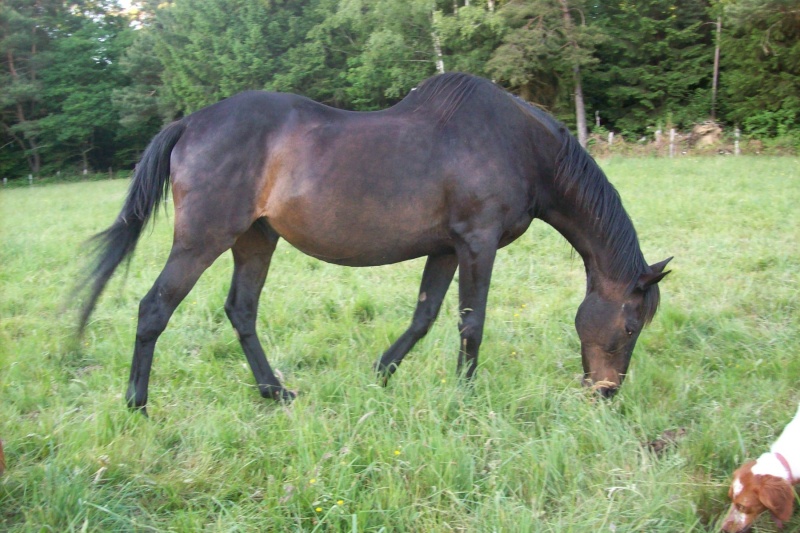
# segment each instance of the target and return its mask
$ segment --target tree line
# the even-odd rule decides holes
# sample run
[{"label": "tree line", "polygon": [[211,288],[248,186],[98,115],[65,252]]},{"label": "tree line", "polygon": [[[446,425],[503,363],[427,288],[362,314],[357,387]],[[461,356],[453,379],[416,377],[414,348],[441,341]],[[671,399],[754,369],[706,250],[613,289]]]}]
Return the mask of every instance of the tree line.
[{"label": "tree line", "polygon": [[164,124],[242,90],[261,89],[299,93],[331,106],[371,111],[393,105],[422,80],[440,71],[462,71],[484,76],[555,114],[584,140],[588,132],[602,130],[640,136],[655,128],[684,127],[711,119],[764,138],[780,137],[800,146],[800,0],[471,0],[143,0],[123,9],[115,0],[4,0],[0,8],[0,120],[0,176],[14,177],[60,171],[105,171],[109,168],[131,168],[148,141]]}]

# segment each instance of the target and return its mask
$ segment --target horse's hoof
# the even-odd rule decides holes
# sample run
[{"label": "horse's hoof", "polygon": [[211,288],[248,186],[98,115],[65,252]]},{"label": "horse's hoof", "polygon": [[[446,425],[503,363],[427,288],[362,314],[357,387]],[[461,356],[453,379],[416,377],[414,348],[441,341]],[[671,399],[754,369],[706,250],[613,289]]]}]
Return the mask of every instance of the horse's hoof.
[{"label": "horse's hoof", "polygon": [[389,380],[397,366],[387,367],[383,367],[378,363],[373,364],[373,370],[376,374],[377,379],[378,383],[381,387],[387,387]]},{"label": "horse's hoof", "polygon": [[129,404],[128,409],[132,412],[137,412],[146,418],[149,418],[147,411],[145,406],[137,406]]},{"label": "horse's hoof", "polygon": [[273,399],[283,404],[290,404],[297,397],[297,393],[293,391],[283,388],[280,389],[273,392]]}]

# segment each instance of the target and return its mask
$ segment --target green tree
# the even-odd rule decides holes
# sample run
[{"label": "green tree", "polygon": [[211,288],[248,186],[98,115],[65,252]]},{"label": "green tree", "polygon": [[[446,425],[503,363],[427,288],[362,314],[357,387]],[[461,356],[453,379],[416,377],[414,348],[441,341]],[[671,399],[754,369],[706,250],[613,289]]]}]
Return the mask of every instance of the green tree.
[{"label": "green tree", "polygon": [[389,0],[320,0],[308,9],[315,19],[315,24],[307,32],[304,40],[290,50],[284,63],[286,68],[277,74],[269,86],[279,90],[299,92],[317,100],[338,106],[365,110],[383,108],[399,100],[423,79],[435,73],[437,55],[435,50],[433,20],[436,4],[428,0],[411,0],[404,2]]},{"label": "green tree", "polygon": [[42,60],[46,67],[41,72],[42,93],[50,108],[50,113],[38,121],[41,137],[48,142],[50,159],[61,165],[79,157],[83,173],[113,165],[115,138],[119,117],[112,104],[112,91],[127,81],[122,76],[119,65],[119,59],[127,42],[120,42],[120,36],[126,33],[127,21],[119,16],[91,13],[90,16],[75,18],[76,29],[69,28],[55,39],[49,52],[42,54]]},{"label": "green tree", "polygon": [[51,42],[51,31],[57,27],[64,10],[60,1],[5,0],[0,6],[0,55],[2,59],[2,69],[0,73],[0,123],[2,127],[3,151],[13,149],[26,159],[29,171],[37,175],[41,168],[41,144],[38,120],[47,114],[47,108],[43,96],[39,60],[41,54],[49,49]]},{"label": "green tree", "polygon": [[585,14],[588,6],[577,0],[528,0],[507,3],[499,11],[505,18],[510,29],[505,35],[502,45],[497,48],[487,66],[490,72],[519,92],[522,98],[539,103],[562,115],[568,108],[566,94],[573,94],[575,120],[581,142],[585,145],[586,133],[582,77],[581,72],[596,63],[595,52],[599,43],[603,41],[603,34],[595,27],[587,23]]},{"label": "green tree", "polygon": [[733,0],[724,4],[725,29],[723,33],[721,82],[723,94],[723,110],[725,118],[730,122],[742,125],[745,131],[763,136],[794,135],[800,143],[800,2],[796,0]]},{"label": "green tree", "polygon": [[403,3],[392,0],[371,0],[370,2],[362,1],[342,2],[342,13],[364,37],[359,53],[348,58],[347,78],[349,83],[348,91],[354,104],[363,109],[383,107],[402,98],[422,80],[436,73],[436,62],[438,58],[433,27],[434,3],[427,0],[409,0]]},{"label": "green tree", "polygon": [[361,25],[354,24],[354,17],[349,16],[346,10],[340,10],[340,0],[318,0],[311,2],[304,8],[302,20],[307,24],[296,40],[283,57],[281,67],[266,86],[273,90],[299,93],[321,102],[338,107],[352,107],[352,97],[348,89],[347,71],[349,58],[360,54],[365,38]]},{"label": "green tree", "polygon": [[715,28],[707,0],[623,0],[619,2],[599,2],[593,4],[589,16],[593,24],[597,24],[608,37],[603,46],[596,50],[597,64],[587,71],[584,79],[590,107],[598,111],[607,125],[624,132],[643,133],[647,127],[663,121],[685,126],[709,116],[713,67]]},{"label": "green tree", "polygon": [[298,29],[293,19],[303,12],[305,2],[267,2],[248,0],[177,0],[156,10],[157,26],[154,48],[163,66],[163,97],[180,113],[189,113],[242,90],[262,89],[281,67],[281,56],[298,41]]},{"label": "green tree", "polygon": [[503,37],[507,30],[505,17],[499,14],[497,2],[493,0],[467,0],[466,4],[460,7],[457,2],[454,9],[438,9],[434,15],[434,30],[440,38],[446,70],[465,72],[490,78],[492,74],[487,68],[487,63],[497,47],[501,45]]},{"label": "green tree", "polygon": [[120,127],[118,137],[120,145],[117,160],[127,165],[134,163],[149,140],[176,112],[166,99],[161,98],[162,88],[161,76],[163,67],[154,50],[156,39],[153,31],[142,29],[127,32],[131,35],[130,42],[119,61],[119,68],[129,82],[112,89],[112,102],[119,119]]},{"label": "green tree", "polygon": [[118,128],[116,115],[110,103],[112,89],[127,83],[118,68],[121,52],[128,44],[127,20],[121,17],[115,0],[76,1],[68,3],[44,0],[10,0],[0,5],[0,53],[3,59],[0,74],[0,141],[0,171],[18,173],[23,160],[29,172],[36,174],[48,167],[60,167],[64,162],[82,161],[84,168],[105,168],[113,163],[117,148]]}]

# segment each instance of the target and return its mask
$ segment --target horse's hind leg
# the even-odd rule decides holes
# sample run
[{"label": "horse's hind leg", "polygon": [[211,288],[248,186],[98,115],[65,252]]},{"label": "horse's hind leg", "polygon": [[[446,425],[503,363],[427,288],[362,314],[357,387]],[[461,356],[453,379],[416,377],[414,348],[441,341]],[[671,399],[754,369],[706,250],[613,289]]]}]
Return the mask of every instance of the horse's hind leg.
[{"label": "horse's hind leg", "polygon": [[224,308],[234,328],[253,373],[262,397],[283,401],[291,401],[295,395],[283,387],[270,367],[256,333],[256,320],[259,297],[267,275],[271,259],[279,237],[276,232],[263,221],[257,221],[249,230],[239,237],[232,249],[234,260],[234,272],[229,294]]},{"label": "horse's hind leg", "polygon": [[185,247],[176,242],[173,246],[166,265],[150,290],[140,303],[136,338],[134,352],[126,398],[129,407],[141,410],[146,415],[145,407],[147,402],[149,378],[156,341],[165,328],[171,316],[176,308],[189,292],[203,272],[227,246],[214,246],[212,242],[205,246]]},{"label": "horse's hind leg", "polygon": [[426,335],[439,312],[442,302],[452,280],[458,264],[457,256],[452,255],[429,256],[422,277],[417,306],[410,326],[393,344],[382,356],[376,366],[384,385],[395,371],[406,355],[419,340]]}]

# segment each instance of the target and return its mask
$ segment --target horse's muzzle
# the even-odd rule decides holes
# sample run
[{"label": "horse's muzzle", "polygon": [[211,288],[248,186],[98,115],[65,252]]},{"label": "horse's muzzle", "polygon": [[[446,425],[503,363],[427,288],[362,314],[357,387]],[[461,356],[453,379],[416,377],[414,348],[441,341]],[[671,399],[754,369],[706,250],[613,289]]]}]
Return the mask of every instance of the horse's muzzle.
[{"label": "horse's muzzle", "polygon": [[617,393],[620,387],[617,383],[605,380],[593,381],[585,377],[582,382],[583,386],[589,388],[599,394],[603,398],[610,399]]}]

